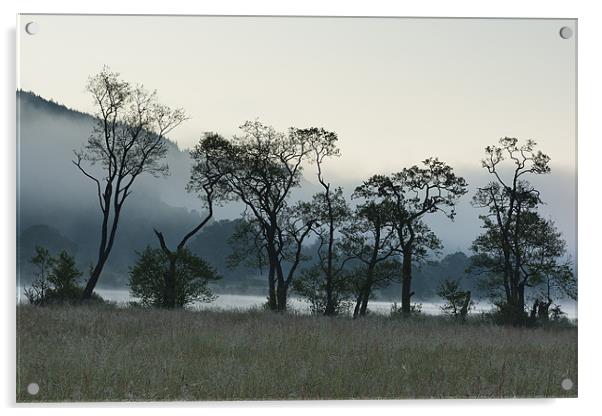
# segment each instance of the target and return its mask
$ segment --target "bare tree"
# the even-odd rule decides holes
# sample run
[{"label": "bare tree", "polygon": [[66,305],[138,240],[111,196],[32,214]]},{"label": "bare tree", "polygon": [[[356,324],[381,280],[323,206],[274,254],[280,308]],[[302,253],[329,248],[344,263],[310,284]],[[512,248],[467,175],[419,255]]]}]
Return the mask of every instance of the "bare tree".
[{"label": "bare tree", "polygon": [[168,150],[165,136],[187,118],[181,109],[173,110],[157,102],[156,92],[148,92],[141,86],[134,86],[120,79],[119,74],[111,71],[105,67],[100,73],[90,78],[87,85],[87,90],[92,95],[96,108],[96,127],[81,150],[75,152],[74,165],[95,184],[102,219],[97,260],[82,295],[83,300],[90,299],[112,249],[124,203],[132,191],[133,184],[140,175],[147,174],[157,177],[168,173],[168,167],[163,161]]}]

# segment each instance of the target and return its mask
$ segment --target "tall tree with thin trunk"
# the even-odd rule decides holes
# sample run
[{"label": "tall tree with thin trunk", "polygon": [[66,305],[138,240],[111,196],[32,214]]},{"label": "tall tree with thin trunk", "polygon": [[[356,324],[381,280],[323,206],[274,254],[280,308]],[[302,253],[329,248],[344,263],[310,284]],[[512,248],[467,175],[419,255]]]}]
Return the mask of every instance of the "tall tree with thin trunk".
[{"label": "tall tree with thin trunk", "polygon": [[340,246],[343,229],[349,225],[352,217],[352,212],[346,200],[340,187],[332,189],[330,184],[326,183],[325,191],[314,195],[311,202],[312,212],[316,222],[314,229],[314,234],[317,239],[317,269],[306,275],[310,280],[314,280],[313,286],[322,287],[315,281],[319,276],[324,282],[323,289],[324,299],[319,303],[324,305],[323,314],[328,316],[337,315],[343,294],[346,290],[344,271],[345,266],[351,259],[341,251]]},{"label": "tall tree with thin trunk", "polygon": [[337,146],[338,137],[336,133],[327,131],[323,129],[312,128],[297,131],[298,134],[306,135],[311,150],[310,161],[316,165],[318,182],[324,190],[313,197],[312,205],[317,224],[314,231],[318,239],[318,252],[319,266],[324,276],[325,315],[335,315],[337,311],[337,298],[335,281],[338,274],[342,273],[344,263],[336,249],[337,234],[346,223],[350,216],[350,210],[340,187],[333,187],[325,177],[324,170],[324,163],[327,158],[340,156],[340,151]]},{"label": "tall tree with thin trunk", "polygon": [[[178,259],[185,255],[184,250],[188,241],[209,223],[214,214],[215,188],[221,178],[220,173],[213,169],[213,165],[207,159],[207,155],[202,145],[203,139],[201,143],[197,144],[189,154],[194,162],[191,172],[191,177],[187,188],[189,192],[197,192],[206,211],[204,216],[199,223],[182,237],[174,249],[169,248],[162,232],[155,229],[154,231],[159,241],[161,249],[167,258],[169,265],[164,276],[166,292],[163,298],[163,307],[169,308],[173,308],[177,306],[176,279],[176,270]],[[204,137],[210,141],[212,136],[218,136],[213,133],[206,133]]]},{"label": "tall tree with thin trunk", "polygon": [[165,136],[187,118],[182,109],[173,110],[159,103],[155,92],[148,92],[142,86],[134,85],[120,79],[119,74],[111,71],[105,67],[100,73],[90,78],[87,85],[87,91],[92,95],[96,109],[96,127],[81,150],[75,152],[74,166],[95,184],[101,215],[100,239],[97,259],[82,295],[83,300],[90,299],[113,247],[124,203],[131,193],[136,179],[145,173],[157,177],[168,173],[168,166],[163,162],[168,149]]}]

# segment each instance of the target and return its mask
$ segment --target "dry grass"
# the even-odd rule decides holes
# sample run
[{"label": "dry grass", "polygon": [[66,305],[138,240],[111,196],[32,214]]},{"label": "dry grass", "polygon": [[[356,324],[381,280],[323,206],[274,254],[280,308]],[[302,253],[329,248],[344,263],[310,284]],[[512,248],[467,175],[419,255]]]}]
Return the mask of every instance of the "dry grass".
[{"label": "dry grass", "polygon": [[[349,319],[275,314],[264,312],[204,312],[131,309],[95,306],[42,308],[18,306],[18,350],[17,401],[118,401],[276,399],[308,399],[472,397],[574,397],[577,393],[577,328],[547,330],[508,328],[476,323],[460,324],[436,318],[396,319],[375,316],[355,321]],[[39,383],[40,391],[35,397],[28,394],[25,387],[32,382]],[[561,380],[569,377],[576,384],[568,393],[561,388]]]}]

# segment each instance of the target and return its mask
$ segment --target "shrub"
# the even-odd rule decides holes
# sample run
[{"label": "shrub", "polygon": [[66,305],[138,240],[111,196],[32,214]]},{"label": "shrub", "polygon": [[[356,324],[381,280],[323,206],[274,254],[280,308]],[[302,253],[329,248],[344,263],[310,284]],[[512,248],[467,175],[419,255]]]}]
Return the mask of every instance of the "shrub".
[{"label": "shrub", "polygon": [[[312,314],[324,314],[326,309],[326,280],[322,271],[318,265],[309,269],[304,270],[300,276],[293,281],[293,290],[301,297],[309,302],[310,306],[310,310]],[[345,274],[341,272],[335,278],[333,282],[333,295],[335,314],[341,314],[348,313],[351,307],[352,303],[349,299],[351,292],[349,285],[349,280]]]},{"label": "shrub", "polygon": [[550,309],[550,318],[554,321],[561,321],[566,319],[566,314],[565,312],[561,310],[561,306],[559,305],[553,305],[555,306]]},{"label": "shrub", "polygon": [[[24,294],[30,303],[36,305],[45,305],[53,303],[79,303],[84,289],[80,285],[79,279],[82,275],[76,266],[74,257],[65,251],[61,251],[56,257],[51,255],[48,249],[36,245],[36,255],[31,259],[31,263],[35,265],[38,269],[37,277],[33,282],[30,288],[25,289]],[[102,301],[101,297],[95,294],[93,299],[97,301]]]},{"label": "shrub", "polygon": [[446,302],[441,308],[444,314],[456,317],[459,316],[465,318],[469,311],[473,308],[474,303],[471,299],[470,291],[464,291],[460,290],[460,284],[459,280],[446,279],[441,282],[437,291],[437,295],[445,300]]},{"label": "shrub", "polygon": [[[402,306],[396,302],[394,302],[391,307],[390,314],[391,317],[394,318],[406,317],[402,309]],[[422,303],[412,303],[410,306],[410,315],[418,315],[422,313]]]},{"label": "shrub", "polygon": [[[168,257],[162,250],[148,247],[140,255],[135,265],[130,269],[129,278],[130,293],[135,298],[139,298],[141,306],[164,306],[167,293],[167,281],[170,263]],[[215,296],[207,285],[208,281],[220,279],[215,270],[201,258],[184,248],[176,253],[175,294],[175,307],[183,307],[195,302],[210,302],[214,300]]]},{"label": "shrub", "polygon": [[79,279],[82,274],[77,268],[73,257],[64,251],[61,251],[58,256],[53,261],[53,266],[48,276],[48,280],[53,287],[52,291],[58,298],[71,299],[77,298],[81,293],[79,283]]}]

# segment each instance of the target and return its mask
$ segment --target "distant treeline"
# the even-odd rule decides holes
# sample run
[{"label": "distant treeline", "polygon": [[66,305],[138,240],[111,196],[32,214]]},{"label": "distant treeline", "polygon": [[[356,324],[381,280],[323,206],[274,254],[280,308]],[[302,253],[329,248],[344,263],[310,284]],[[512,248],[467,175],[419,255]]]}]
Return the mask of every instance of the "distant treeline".
[{"label": "distant treeline", "polygon": [[[195,254],[208,260],[223,278],[210,284],[217,293],[265,295],[266,289],[265,279],[260,270],[242,265],[234,267],[229,267],[229,257],[234,253],[229,241],[237,226],[242,220],[219,220],[209,225],[190,242],[189,249]],[[21,284],[25,286],[31,283],[35,277],[36,269],[29,261],[35,254],[35,246],[49,247],[52,253],[57,254],[62,250],[73,253],[81,270],[87,270],[92,262],[95,252],[94,246],[88,246],[83,249],[57,229],[47,225],[34,225],[24,230],[20,237],[19,263],[21,268]],[[440,260],[432,259],[415,266],[414,290],[418,299],[436,298],[439,285],[447,278],[461,279],[462,287],[472,290],[475,298],[485,295],[478,287],[477,277],[467,272],[470,262],[470,256],[460,252],[443,256]],[[136,251],[141,252],[149,242],[150,235],[140,234],[133,247],[116,251],[112,262],[107,265],[106,275],[101,284],[102,288],[128,289],[129,270],[138,257]],[[393,279],[390,285],[376,290],[375,295],[377,299],[395,300],[400,296],[400,279]],[[305,254],[309,257],[315,252],[317,242],[304,247]],[[133,237],[128,228],[128,224],[124,222],[122,231]],[[83,233],[75,238],[84,240],[89,237]]]}]

